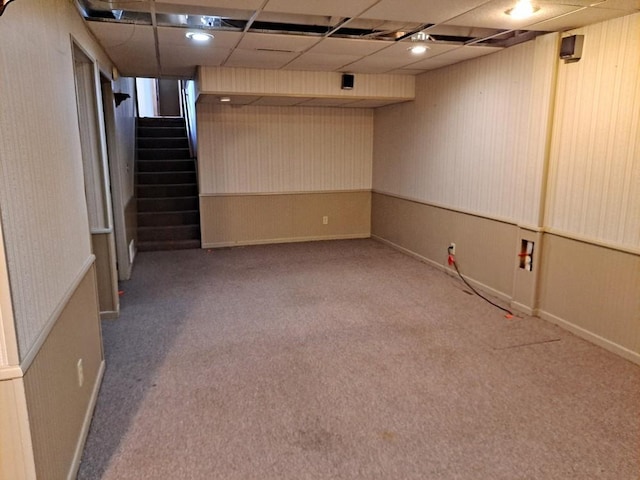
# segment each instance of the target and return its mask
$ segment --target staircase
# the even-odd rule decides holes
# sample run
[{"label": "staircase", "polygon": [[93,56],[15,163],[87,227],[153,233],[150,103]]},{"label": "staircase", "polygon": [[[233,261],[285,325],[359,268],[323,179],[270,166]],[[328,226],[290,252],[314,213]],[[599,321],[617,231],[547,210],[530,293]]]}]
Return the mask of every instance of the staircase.
[{"label": "staircase", "polygon": [[172,117],[161,117],[157,118],[139,118],[137,125],[137,149],[136,180],[138,236],[138,250],[143,251],[200,248],[199,208],[195,161],[190,155],[184,119]]}]

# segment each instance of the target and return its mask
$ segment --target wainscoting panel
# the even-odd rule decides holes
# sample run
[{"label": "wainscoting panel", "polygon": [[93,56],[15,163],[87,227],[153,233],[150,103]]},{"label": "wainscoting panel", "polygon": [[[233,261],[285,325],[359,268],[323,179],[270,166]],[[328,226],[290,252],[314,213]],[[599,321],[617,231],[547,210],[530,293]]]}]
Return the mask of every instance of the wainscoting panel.
[{"label": "wainscoting panel", "polygon": [[[332,192],[262,195],[234,195],[200,196],[202,240],[203,248],[220,247],[238,245],[349,238],[366,238],[370,236],[371,193],[367,191],[353,191],[349,192]],[[324,224],[322,219],[328,216],[328,223]]]},{"label": "wainscoting panel", "polygon": [[608,248],[545,233],[543,244],[543,256],[540,293],[540,315],[591,341],[640,364],[640,255],[618,251]]},{"label": "wainscoting panel", "polygon": [[92,234],[92,247],[96,260],[95,266],[97,279],[99,303],[100,313],[110,317],[117,316],[119,309],[119,299],[117,291],[117,272],[114,270],[116,265],[114,260],[115,250],[114,237],[113,233],[106,233],[102,234]]},{"label": "wainscoting panel", "polygon": [[[54,479],[74,478],[75,470],[79,464],[80,456],[90,421],[103,369],[103,354],[98,309],[95,267],[90,267],[60,315],[55,325],[24,376],[25,392],[37,474],[37,478]],[[81,360],[83,381],[79,385],[78,364]]]},{"label": "wainscoting panel", "polygon": [[516,226],[498,221],[449,210],[374,192],[372,199],[372,236],[390,243],[445,269],[452,270],[447,264],[447,248],[451,242],[456,243],[456,259],[463,274],[504,299],[510,300],[513,283],[513,272],[518,230]]}]

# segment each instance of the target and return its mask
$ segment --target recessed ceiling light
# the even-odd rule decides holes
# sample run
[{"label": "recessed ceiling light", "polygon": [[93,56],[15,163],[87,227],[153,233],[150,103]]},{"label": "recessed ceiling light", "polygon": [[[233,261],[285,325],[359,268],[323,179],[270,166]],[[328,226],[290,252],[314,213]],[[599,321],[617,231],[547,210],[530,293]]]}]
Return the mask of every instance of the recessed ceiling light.
[{"label": "recessed ceiling light", "polygon": [[411,39],[412,45],[408,49],[411,53],[417,55],[424,54],[430,48],[426,42],[430,39],[429,35],[428,35],[423,32],[419,32],[412,36]]},{"label": "recessed ceiling light", "polygon": [[539,7],[533,5],[530,0],[519,0],[514,7],[504,12],[516,19],[523,19],[529,17],[538,11]]},{"label": "recessed ceiling light", "polygon": [[221,102],[231,102],[231,98],[229,97],[222,97],[218,100]]},{"label": "recessed ceiling light", "polygon": [[207,42],[214,38],[214,36],[210,34],[202,32],[186,32],[186,37],[191,40],[198,42]]},{"label": "recessed ceiling light", "polygon": [[411,53],[417,55],[424,54],[429,48],[427,45],[423,44],[419,44],[411,47],[409,49]]}]

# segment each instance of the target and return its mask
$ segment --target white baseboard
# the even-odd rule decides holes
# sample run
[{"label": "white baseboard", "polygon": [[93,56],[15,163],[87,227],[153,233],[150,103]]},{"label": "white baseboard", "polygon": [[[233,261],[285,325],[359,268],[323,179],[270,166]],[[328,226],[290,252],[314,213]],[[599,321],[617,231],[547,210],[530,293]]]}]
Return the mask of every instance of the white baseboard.
[{"label": "white baseboard", "polygon": [[572,323],[543,310],[539,310],[539,314],[540,318],[555,324],[582,338],[603,348],[628,360],[636,364],[640,365],[640,353],[635,352],[613,342]]},{"label": "white baseboard", "polygon": [[[372,234],[371,238],[387,245],[393,248],[434,267],[446,273],[451,276],[458,278],[457,272],[456,271],[430,259],[405,248],[386,239]],[[503,292],[499,291],[465,275],[463,276],[473,287],[510,304],[511,304],[513,298]]]},{"label": "white baseboard", "polygon": [[363,239],[372,237],[369,233],[362,233],[358,234],[337,235],[323,236],[301,237],[265,239],[241,241],[223,242],[215,242],[207,243],[203,242],[201,248],[205,249],[210,248],[220,248],[241,246],[273,244],[286,243],[294,243],[316,241],[335,240],[358,239]]},{"label": "white baseboard", "polygon": [[510,305],[512,309],[516,310],[530,316],[539,316],[538,314],[538,310],[530,307],[521,303],[513,301],[511,301]]},{"label": "white baseboard", "polygon": [[79,469],[85,444],[88,434],[97,400],[105,369],[105,362],[103,359],[100,365],[87,410],[84,419],[72,462],[67,479],[68,480],[75,480]]}]

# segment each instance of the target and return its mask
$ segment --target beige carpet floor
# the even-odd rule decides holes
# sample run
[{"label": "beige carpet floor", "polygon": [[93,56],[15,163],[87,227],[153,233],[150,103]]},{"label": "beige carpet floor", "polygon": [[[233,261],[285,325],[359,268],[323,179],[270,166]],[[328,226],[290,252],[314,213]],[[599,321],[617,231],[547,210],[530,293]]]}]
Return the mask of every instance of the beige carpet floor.
[{"label": "beige carpet floor", "polygon": [[640,367],[534,317],[506,319],[503,313],[471,294],[459,280],[371,240],[260,246],[208,251],[204,250],[140,253],[131,281],[123,283],[121,319],[102,323],[107,368],[79,473],[79,479],[292,479],[590,479],[637,480],[640,476]]}]

